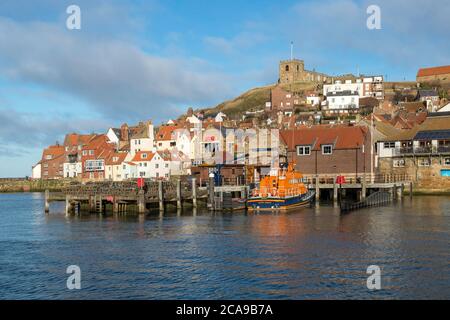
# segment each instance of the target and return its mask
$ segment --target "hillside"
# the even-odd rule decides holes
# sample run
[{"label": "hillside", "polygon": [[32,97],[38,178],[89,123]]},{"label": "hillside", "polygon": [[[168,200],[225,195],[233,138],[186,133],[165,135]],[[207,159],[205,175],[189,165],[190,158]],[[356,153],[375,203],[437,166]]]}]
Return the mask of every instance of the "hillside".
[{"label": "hillside", "polygon": [[[266,102],[270,101],[271,91],[276,85],[269,85],[269,86],[254,88],[246,92],[231,100],[225,101],[214,107],[205,109],[202,109],[206,116],[213,116],[222,111],[230,118],[235,119],[239,118],[247,111],[254,111],[264,109]],[[314,90],[317,86],[312,83],[293,83],[295,84],[281,85],[282,88],[289,91],[301,92],[307,90]]]}]

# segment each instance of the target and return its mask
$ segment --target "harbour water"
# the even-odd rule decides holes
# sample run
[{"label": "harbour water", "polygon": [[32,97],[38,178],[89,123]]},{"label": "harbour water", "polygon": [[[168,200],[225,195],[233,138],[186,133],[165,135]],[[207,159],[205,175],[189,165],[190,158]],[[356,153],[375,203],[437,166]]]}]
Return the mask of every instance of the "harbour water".
[{"label": "harbour water", "polygon": [[[365,209],[341,216],[337,209],[323,205],[318,208],[308,208],[286,213],[210,213],[206,211],[158,214],[158,212],[145,216],[103,216],[93,215],[65,217],[63,204],[52,204],[50,215],[44,214],[44,195],[39,193],[0,194],[0,299],[339,299],[450,299],[450,197],[419,196],[384,207]],[[367,268],[370,264],[381,267],[381,290],[371,291],[367,289]],[[68,290],[66,268],[75,264],[81,268],[81,290]]]}]

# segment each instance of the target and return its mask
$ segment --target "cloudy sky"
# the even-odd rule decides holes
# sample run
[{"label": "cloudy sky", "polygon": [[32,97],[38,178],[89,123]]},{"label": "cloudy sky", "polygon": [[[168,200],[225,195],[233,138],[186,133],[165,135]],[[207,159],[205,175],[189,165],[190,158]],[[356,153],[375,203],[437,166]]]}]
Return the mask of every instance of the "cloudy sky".
[{"label": "cloudy sky", "polygon": [[[104,132],[108,127],[148,119],[158,123],[178,115],[190,106],[195,108],[215,105],[252,87],[276,82],[278,60],[289,58],[291,40],[295,43],[294,56],[305,60],[306,68],[330,74],[357,73],[386,75],[388,80],[414,80],[418,67],[450,64],[450,0],[335,0],[313,1],[169,0],[116,1],[112,0],[0,0],[0,178],[30,175],[31,165],[38,161],[44,146],[62,140],[66,132]],[[381,30],[370,30],[366,27],[367,7],[376,3],[381,9]],[[76,3],[81,9],[81,30],[66,29],[67,7]]]}]

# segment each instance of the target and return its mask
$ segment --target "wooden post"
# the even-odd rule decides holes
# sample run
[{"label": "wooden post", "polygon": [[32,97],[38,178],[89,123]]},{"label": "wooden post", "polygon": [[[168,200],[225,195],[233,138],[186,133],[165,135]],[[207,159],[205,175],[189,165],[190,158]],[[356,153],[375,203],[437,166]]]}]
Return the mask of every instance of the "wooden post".
[{"label": "wooden post", "polygon": [[317,203],[319,202],[320,198],[320,189],[318,176],[316,176],[315,185],[315,198]]},{"label": "wooden post", "polygon": [[366,177],[367,176],[363,175],[362,184],[361,199],[362,201],[366,199],[367,190],[366,181]]},{"label": "wooden post", "polygon": [[49,191],[47,188],[45,191],[45,213],[49,213]]},{"label": "wooden post", "polygon": [[210,210],[214,210],[214,177],[209,177],[208,190],[208,197],[209,201],[208,206],[210,209]]},{"label": "wooden post", "polygon": [[113,202],[113,213],[116,214],[119,212],[119,204],[116,198],[117,197],[114,197]]},{"label": "wooden post", "polygon": [[192,181],[192,196],[193,208],[197,208],[197,193],[196,178],[193,178]]},{"label": "wooden post", "polygon": [[397,190],[397,186],[395,183],[394,186],[392,188],[392,196],[393,200],[396,200],[397,198],[397,192],[396,188]]},{"label": "wooden post", "polygon": [[409,182],[409,196],[411,200],[413,196],[413,183],[411,182]]},{"label": "wooden post", "polygon": [[95,205],[96,199],[96,197],[94,196],[89,196],[89,209],[90,213],[91,213],[95,212],[95,208],[96,204]]},{"label": "wooden post", "polygon": [[99,212],[101,215],[103,212],[103,201],[101,196],[98,196]]},{"label": "wooden post", "polygon": [[65,206],[65,215],[68,216],[69,216],[70,212],[71,212],[71,208],[70,197],[69,195],[66,195]]},{"label": "wooden post", "polygon": [[144,214],[145,212],[146,207],[145,202],[145,195],[144,190],[140,189],[138,193],[138,213],[140,214]]},{"label": "wooden post", "polygon": [[160,181],[158,181],[158,193],[159,205],[159,209],[162,213],[164,210],[164,196],[163,187],[163,183],[160,179]]},{"label": "wooden post", "polygon": [[338,184],[336,183],[337,177],[336,177],[333,184],[333,203],[334,207],[337,207],[338,205]]},{"label": "wooden post", "polygon": [[181,186],[181,181],[179,178],[176,183],[176,187],[177,203],[177,209],[181,209],[182,207],[182,203]]}]

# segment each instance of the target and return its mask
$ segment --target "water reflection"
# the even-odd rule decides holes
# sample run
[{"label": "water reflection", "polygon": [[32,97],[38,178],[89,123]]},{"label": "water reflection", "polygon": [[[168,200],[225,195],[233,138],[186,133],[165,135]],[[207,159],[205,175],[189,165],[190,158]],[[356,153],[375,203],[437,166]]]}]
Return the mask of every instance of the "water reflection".
[{"label": "water reflection", "polygon": [[[415,197],[412,201],[406,198],[392,206],[366,209],[341,216],[338,210],[327,205],[285,213],[212,213],[202,210],[161,213],[157,210],[146,216],[132,215],[77,215],[65,217],[63,205],[54,204],[50,215],[43,214],[43,198],[41,194],[0,195],[0,266],[2,282],[0,296],[5,298],[96,299],[112,298],[127,299],[195,299],[334,298],[450,298],[450,253],[448,249],[450,242],[450,197]],[[71,264],[81,265],[83,275],[83,290],[76,292],[64,291],[65,268]],[[373,263],[382,267],[382,291],[370,293],[365,286],[367,267]],[[31,264],[33,273],[27,269]]]}]

